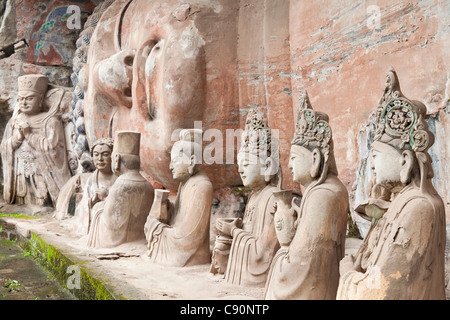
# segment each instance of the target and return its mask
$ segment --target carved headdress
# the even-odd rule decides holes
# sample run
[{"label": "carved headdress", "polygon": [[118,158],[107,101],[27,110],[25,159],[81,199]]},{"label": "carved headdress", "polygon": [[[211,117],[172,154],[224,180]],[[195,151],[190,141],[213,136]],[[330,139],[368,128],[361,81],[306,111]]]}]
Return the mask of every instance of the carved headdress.
[{"label": "carved headdress", "polygon": [[384,93],[379,103],[376,113],[376,131],[374,140],[386,143],[400,150],[410,149],[416,152],[422,152],[427,150],[434,142],[434,136],[428,129],[427,123],[425,122],[426,106],[420,102],[407,99],[401,92],[398,78],[394,69],[390,68],[387,75]]},{"label": "carved headdress", "polygon": [[292,145],[298,145],[307,148],[311,150],[316,148],[321,150],[326,161],[333,148],[332,141],[332,132],[328,123],[329,119],[328,115],[325,113],[313,110],[307,93],[306,91],[301,91],[299,99],[299,105],[297,118],[297,122],[295,126],[295,130],[294,137],[292,141]]},{"label": "carved headdress", "polygon": [[323,161],[321,165],[320,177],[310,187],[320,184],[325,180],[329,173],[334,173],[337,177],[338,173],[333,152],[332,130],[329,124],[329,116],[323,112],[313,110],[308,95],[306,91],[300,91],[299,104],[295,129],[294,137],[291,144],[303,147],[311,151],[315,149],[320,150]]},{"label": "carved headdress", "polygon": [[247,116],[244,130],[241,137],[241,146],[239,152],[238,157],[249,155],[255,156],[259,159],[265,160],[269,157],[273,162],[272,171],[268,174],[267,179],[271,179],[271,183],[280,186],[282,182],[282,176],[279,161],[279,142],[275,134],[276,132],[268,126],[268,122],[263,112],[254,109],[249,112]]},{"label": "carved headdress", "polygon": [[241,137],[241,146],[239,152],[242,153],[249,153],[262,158],[270,157],[279,162],[279,146],[278,139],[274,136],[273,131],[268,125],[268,121],[265,117],[263,112],[253,109],[248,113],[245,125],[245,129]]},{"label": "carved headdress", "polygon": [[401,152],[405,150],[412,150],[415,154],[419,165],[421,184],[421,188],[423,188],[425,180],[433,177],[433,171],[431,167],[431,158],[427,151],[434,144],[434,135],[429,129],[425,120],[426,112],[426,107],[422,102],[408,99],[401,92],[398,78],[395,70],[391,67],[388,72],[386,79],[385,89],[376,111],[375,126],[376,130],[374,138],[374,142],[379,141],[387,144],[395,148]]},{"label": "carved headdress", "polygon": [[96,146],[101,145],[105,145],[109,147],[112,152],[114,145],[114,139],[107,137],[109,138],[102,138],[98,139],[92,144],[91,151],[91,156],[93,156],[93,153]]},{"label": "carved headdress", "polygon": [[48,79],[46,76],[38,74],[29,74],[31,75],[26,75],[18,77],[18,90],[19,92],[24,91],[28,91],[38,93],[43,95],[46,93],[48,86]]},{"label": "carved headdress", "polygon": [[114,152],[121,154],[132,155],[139,156],[140,152],[140,142],[141,136],[140,132],[130,131],[116,131],[115,136],[113,148]]},{"label": "carved headdress", "polygon": [[174,144],[174,149],[178,151],[184,152],[189,157],[195,154],[194,164],[202,164],[202,146],[203,132],[201,129],[193,128],[188,129],[182,129],[179,133],[179,137],[178,135],[179,140]]}]

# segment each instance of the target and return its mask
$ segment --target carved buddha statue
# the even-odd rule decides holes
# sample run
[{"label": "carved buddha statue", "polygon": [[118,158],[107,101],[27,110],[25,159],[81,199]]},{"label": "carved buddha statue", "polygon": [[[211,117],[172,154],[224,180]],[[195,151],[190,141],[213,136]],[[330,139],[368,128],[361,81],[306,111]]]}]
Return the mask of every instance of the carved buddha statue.
[{"label": "carved buddha statue", "polygon": [[353,255],[346,256],[340,263],[341,276],[337,299],[388,299],[401,300],[445,299],[445,274],[444,266],[446,237],[445,232],[445,214],[443,201],[433,186],[431,180],[433,173],[430,156],[427,152],[435,140],[425,121],[426,108],[423,103],[406,98],[401,91],[396,71],[392,67],[387,75],[384,93],[376,110],[376,133],[371,147],[372,157],[372,166],[376,183],[392,193],[391,201],[385,207],[385,212],[372,226],[358,251]]},{"label": "carved buddha statue", "polygon": [[[176,0],[161,1],[157,0],[118,0],[106,2],[90,21],[93,25],[82,32],[83,36],[80,40],[89,39],[89,45],[79,50],[79,54],[86,57],[84,64],[79,63],[77,92],[83,97],[84,132],[91,143],[100,137],[104,137],[117,130],[133,130],[138,127],[142,135],[141,157],[141,169],[147,178],[170,190],[176,190],[177,184],[169,169],[172,134],[176,129],[195,128],[194,121],[201,121],[204,130],[212,127],[221,130],[230,127],[230,109],[234,108],[237,95],[230,91],[235,84],[236,75],[229,71],[235,67],[235,47],[236,25],[228,19],[230,13],[234,14],[237,4],[222,0],[218,3],[196,0],[186,3]],[[222,165],[213,164],[204,169],[215,173],[213,177],[216,186],[224,186],[231,182],[239,182],[235,164]],[[221,41],[209,41],[220,31]],[[207,86],[207,77],[211,78],[212,73],[217,80],[211,79]],[[239,116],[233,116],[237,121]]]},{"label": "carved buddha statue", "polygon": [[[84,235],[88,234],[90,224],[93,216],[95,216],[96,206],[99,203],[105,200],[109,192],[109,190],[117,179],[117,175],[114,174],[112,170],[112,156],[114,141],[112,138],[102,138],[95,141],[91,149],[91,154],[96,170],[90,174],[83,186],[83,192],[82,199],[76,209],[73,224],[74,230],[78,233]],[[97,207],[102,207],[99,204]]]},{"label": "carved buddha statue", "polygon": [[292,143],[288,167],[292,173],[294,182],[300,183],[305,189],[299,207],[285,195],[276,203],[275,222],[277,234],[281,247],[274,258],[266,286],[265,299],[335,299],[339,281],[339,261],[344,257],[347,220],[349,207],[348,194],[345,187],[339,179],[334,157],[332,134],[327,114],[312,109],[307,93],[303,92],[300,96],[300,102],[295,133]]},{"label": "carved buddha statue", "polygon": [[151,261],[163,265],[180,267],[210,263],[210,251],[209,230],[213,192],[212,184],[208,177],[200,168],[202,148],[201,144],[203,131],[195,129],[185,129],[180,131],[179,140],[174,145],[171,151],[171,158],[170,169],[175,180],[180,181],[176,199],[173,204],[162,196],[159,203],[155,200],[160,197],[156,197],[145,226],[145,232],[148,244],[148,249],[147,253]]},{"label": "carved buddha statue", "polygon": [[140,163],[140,140],[141,136],[139,132],[127,131],[116,131],[114,141],[112,157],[112,170],[118,176],[114,183],[107,193],[104,188],[97,189],[93,197],[88,200],[92,203],[98,200],[99,202],[93,206],[90,218],[90,223],[88,237],[88,246],[99,248],[108,248],[115,247],[128,242],[145,240],[144,228],[143,227],[153,202],[154,194],[153,186],[139,173]]},{"label": "carved buddha statue", "polygon": [[[272,259],[279,246],[275,231],[273,216],[273,208],[275,199],[274,193],[280,190],[281,176],[279,165],[279,156],[278,141],[270,128],[262,112],[254,109],[247,116],[244,132],[242,134],[241,148],[238,154],[238,163],[243,185],[251,189],[248,199],[243,219],[234,219],[230,220],[224,219],[217,219],[216,226],[218,231],[221,235],[231,237],[228,259],[225,272],[225,280],[230,283],[249,286],[264,286]],[[220,250],[221,257],[227,250],[223,247],[224,243],[219,243],[220,247],[213,250]]]}]

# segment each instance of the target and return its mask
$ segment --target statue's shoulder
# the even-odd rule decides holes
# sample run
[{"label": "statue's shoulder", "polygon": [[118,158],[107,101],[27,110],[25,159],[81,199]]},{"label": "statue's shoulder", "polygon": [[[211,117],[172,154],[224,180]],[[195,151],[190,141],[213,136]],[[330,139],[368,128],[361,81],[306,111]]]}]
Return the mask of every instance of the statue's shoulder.
[{"label": "statue's shoulder", "polygon": [[259,202],[263,202],[270,205],[268,206],[270,207],[277,201],[277,197],[274,195],[278,192],[283,190],[280,187],[272,185],[267,185],[262,192],[258,201]]},{"label": "statue's shoulder", "polygon": [[325,210],[334,209],[337,207],[343,208],[343,210],[348,207],[349,199],[348,195],[348,191],[339,179],[327,179],[325,182],[314,187],[310,190],[308,195],[305,199],[305,207],[313,209],[319,207]]},{"label": "statue's shoulder", "polygon": [[213,189],[213,186],[211,181],[208,176],[203,172],[201,172],[195,175],[190,178],[190,182],[198,188],[203,189]]},{"label": "statue's shoulder", "polygon": [[442,205],[442,199],[437,197],[432,194],[426,193],[421,192],[419,188],[415,188],[406,192],[399,197],[396,202],[396,206],[402,211],[407,211],[412,213],[416,212],[422,216],[426,215],[428,213],[433,214],[441,209]]},{"label": "statue's shoulder", "polygon": [[328,177],[323,183],[316,186],[311,190],[311,192],[316,193],[321,193],[325,195],[327,194],[336,196],[341,197],[348,197],[348,193],[347,189],[337,176],[333,175],[329,175]]}]

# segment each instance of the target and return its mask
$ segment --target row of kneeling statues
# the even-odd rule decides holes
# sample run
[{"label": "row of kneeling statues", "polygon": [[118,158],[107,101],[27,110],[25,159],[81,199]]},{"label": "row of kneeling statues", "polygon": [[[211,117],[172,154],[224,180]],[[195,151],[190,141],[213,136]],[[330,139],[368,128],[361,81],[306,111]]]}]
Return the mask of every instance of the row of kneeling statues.
[{"label": "row of kneeling statues", "polygon": [[[428,150],[435,140],[425,121],[426,107],[421,102],[409,100],[402,94],[396,72],[392,69],[388,72],[385,90],[376,110],[376,131],[371,151],[374,179],[367,202],[360,205],[357,210],[363,216],[372,221],[370,230],[355,254],[345,255],[345,244],[349,206],[348,191],[339,179],[333,149],[333,138],[327,114],[313,110],[306,92],[301,94],[288,165],[294,180],[305,188],[302,196],[281,188],[278,143],[262,112],[254,109],[248,113],[237,160],[242,182],[250,190],[243,218],[217,218],[216,225],[218,234],[211,254],[209,237],[213,187],[195,155],[202,154],[202,130],[184,128],[172,148],[170,167],[174,178],[180,182],[175,202],[168,201],[169,191],[154,188],[140,173],[140,132],[117,131],[114,138],[99,139],[90,148],[96,169],[83,184],[83,195],[74,216],[78,233],[87,235],[89,247],[113,247],[146,237],[148,258],[154,263],[179,267],[211,263],[210,273],[222,275],[227,282],[238,285],[265,287],[265,299],[445,299],[445,211],[443,202],[431,183],[433,173]],[[4,197],[7,202],[26,203],[31,197],[39,204],[45,204],[49,196],[53,201],[57,190],[69,178],[63,146],[63,130],[51,107],[43,110],[47,87],[44,77],[26,76],[19,78],[19,107],[8,124],[1,147],[5,184]]]}]

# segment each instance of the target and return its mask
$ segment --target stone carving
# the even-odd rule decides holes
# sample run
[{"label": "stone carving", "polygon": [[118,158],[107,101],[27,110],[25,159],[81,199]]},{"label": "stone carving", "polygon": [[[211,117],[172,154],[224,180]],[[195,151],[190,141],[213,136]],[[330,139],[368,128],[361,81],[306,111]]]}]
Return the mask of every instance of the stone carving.
[{"label": "stone carving", "polygon": [[[154,194],[153,186],[139,173],[140,163],[140,140],[141,136],[139,132],[123,131],[116,131],[112,156],[112,170],[118,176],[108,193],[107,188],[101,187],[95,190],[91,197],[86,197],[92,206],[88,238],[88,246],[93,247],[111,248],[129,242],[145,239],[144,226],[146,219],[153,202]],[[94,179],[102,179],[104,184],[108,185],[112,181],[110,175],[102,176],[99,169],[97,175],[93,175]],[[98,145],[93,151],[106,151],[110,147],[103,145]],[[103,161],[103,166],[97,161],[98,168],[107,167],[107,161]]]},{"label": "stone carving", "polygon": [[[428,150],[435,140],[425,121],[426,108],[423,103],[406,98],[402,93],[396,72],[392,67],[388,72],[385,90],[376,111],[376,125],[377,131],[371,149],[373,160],[372,168],[376,179],[375,184],[387,189],[392,194],[391,203],[376,204],[384,212],[376,223],[372,223],[369,231],[358,251],[353,255],[346,256],[340,263],[341,278],[338,293],[338,299],[410,299],[414,300],[431,299],[445,299],[445,276],[444,272],[445,244],[445,214],[443,202],[431,183],[433,172]],[[366,213],[372,209],[367,205],[365,209]]]},{"label": "stone carving", "polygon": [[[235,54],[221,53],[235,45],[235,24],[232,25],[233,33],[228,32],[231,26],[227,15],[235,14],[237,5],[231,2],[215,3],[199,0],[182,3],[177,0],[160,1],[150,0],[116,0],[106,1],[94,14],[79,40],[76,58],[75,92],[77,97],[74,102],[74,116],[77,120],[76,151],[83,165],[86,152],[86,144],[117,130],[131,130],[138,126],[142,134],[141,171],[160,186],[175,191],[178,183],[173,180],[169,167],[172,133],[179,128],[195,128],[194,121],[201,121],[204,130],[213,127],[220,130],[229,127],[231,117],[238,121],[238,115],[232,115],[237,96],[234,92],[236,74],[230,71],[230,62],[235,69]],[[217,184],[224,186],[231,182],[235,184],[239,182],[235,165],[220,165],[215,163],[204,169]],[[215,81],[206,88],[207,74],[209,68],[214,70]],[[219,30],[228,30],[224,35],[220,32],[221,41],[210,41]],[[210,27],[211,23],[216,26],[213,31]]]},{"label": "stone carving", "polygon": [[72,149],[76,155],[76,159],[79,171],[91,172],[95,170],[90,150],[86,135],[86,131],[83,105],[87,86],[87,81],[85,73],[89,46],[93,33],[102,15],[115,0],[105,0],[96,6],[92,14],[87,19],[83,30],[80,32],[78,40],[76,42],[76,49],[73,60],[73,72],[71,76],[71,80],[74,87],[74,91],[72,100],[73,118],[74,126],[72,140]]},{"label": "stone carving", "polygon": [[145,232],[148,243],[148,254],[150,261],[164,265],[181,267],[202,264],[210,262],[210,252],[209,229],[213,192],[213,188],[208,176],[200,169],[202,131],[195,129],[184,129],[180,131],[179,140],[172,146],[170,169],[173,174],[173,178],[180,182],[176,199],[173,205],[161,196],[161,200],[153,204],[145,226]]},{"label": "stone carving", "polygon": [[65,89],[53,88],[49,90],[48,78],[42,75],[26,75],[18,78],[18,101],[12,117],[7,124],[1,146],[4,182],[4,199],[7,203],[21,205],[21,204],[42,206],[47,205],[55,205],[61,188],[71,177],[68,161],[64,125],[61,119],[63,111],[61,106],[65,93]]},{"label": "stone carving", "polygon": [[376,179],[372,179],[367,186],[367,190],[368,200],[365,201],[357,206],[355,210],[358,215],[372,223],[376,223],[384,214],[387,210],[389,206],[392,193],[391,191],[382,185],[376,183]]},{"label": "stone carving", "polygon": [[216,226],[220,236],[214,249],[215,261],[213,261],[213,273],[222,271],[224,264],[219,259],[223,261],[227,248],[226,237],[232,238],[229,250],[229,255],[225,272],[225,278],[227,282],[240,285],[253,286],[264,286],[272,259],[279,247],[275,231],[273,216],[273,210],[275,198],[274,193],[280,190],[281,174],[279,167],[279,156],[278,141],[273,135],[262,112],[253,109],[247,116],[245,129],[242,135],[241,148],[238,154],[238,160],[239,170],[244,186],[251,188],[243,219],[231,219],[233,220],[217,219]]},{"label": "stone carving", "polygon": [[72,176],[65,184],[60,191],[58,197],[54,210],[54,214],[53,215],[57,220],[61,221],[69,218],[73,218],[78,207],[82,201],[83,195],[83,187],[87,182],[91,174],[92,173],[82,173]]},{"label": "stone carving", "polygon": [[115,182],[117,177],[112,170],[112,156],[114,141],[112,138],[103,138],[94,142],[94,143],[91,149],[91,157],[96,168],[94,172],[90,174],[86,182],[83,186],[83,192],[81,201],[75,212],[74,230],[77,233],[84,235],[88,234],[91,218],[97,215],[97,210],[103,210],[103,205],[99,202],[104,202],[109,193],[109,190]]},{"label": "stone carving", "polygon": [[305,190],[299,208],[287,190],[277,195],[278,200],[275,207],[275,222],[277,234],[281,247],[273,260],[266,286],[265,299],[335,299],[339,281],[339,261],[344,257],[346,232],[349,203],[347,190],[339,179],[334,157],[332,135],[331,129],[328,123],[328,115],[312,109],[307,93],[303,92],[300,96],[300,104],[295,133],[292,143],[288,167],[291,169],[294,181],[304,186]]}]

